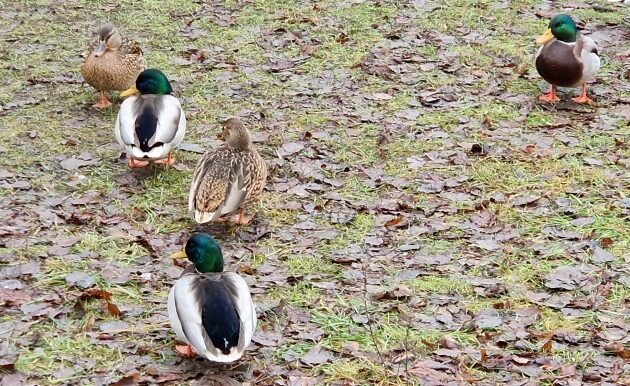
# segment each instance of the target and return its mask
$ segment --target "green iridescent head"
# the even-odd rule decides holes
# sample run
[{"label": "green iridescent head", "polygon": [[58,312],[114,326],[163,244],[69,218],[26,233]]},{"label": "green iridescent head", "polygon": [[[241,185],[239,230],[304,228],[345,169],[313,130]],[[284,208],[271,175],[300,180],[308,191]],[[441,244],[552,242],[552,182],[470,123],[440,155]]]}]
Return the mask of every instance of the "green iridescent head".
[{"label": "green iridescent head", "polygon": [[176,253],[170,257],[176,259],[186,257],[193,263],[197,271],[201,273],[212,272],[222,272],[224,264],[221,248],[213,237],[205,233],[196,233],[188,240],[184,250]]},{"label": "green iridescent head", "polygon": [[577,35],[577,27],[573,19],[568,14],[558,14],[550,20],[547,31],[537,39],[537,44],[543,44],[555,37],[558,40],[569,43],[576,41]]},{"label": "green iridescent head", "polygon": [[123,97],[139,93],[142,94],[153,94],[160,95],[169,94],[173,91],[170,83],[164,73],[157,69],[146,69],[137,77],[135,86],[121,93],[120,96]]}]

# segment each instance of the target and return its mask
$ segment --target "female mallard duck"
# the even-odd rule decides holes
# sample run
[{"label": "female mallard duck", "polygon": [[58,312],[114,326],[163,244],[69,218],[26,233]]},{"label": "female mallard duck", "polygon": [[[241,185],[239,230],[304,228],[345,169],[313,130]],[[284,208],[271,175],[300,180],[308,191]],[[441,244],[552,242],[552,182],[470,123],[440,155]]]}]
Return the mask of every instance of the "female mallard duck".
[{"label": "female mallard duck", "polygon": [[221,136],[226,142],[224,146],[207,151],[197,164],[193,177],[189,195],[189,211],[193,212],[195,220],[199,223],[204,223],[216,220],[223,216],[229,215],[240,209],[237,224],[246,224],[250,219],[245,218],[243,206],[253,201],[260,195],[266,182],[267,172],[266,164],[253,146],[250,134],[241,121],[235,118],[226,120]]},{"label": "female mallard duck", "polygon": [[137,77],[136,85],[121,93],[121,97],[135,95],[122,102],[115,125],[115,134],[118,141],[126,150],[129,166],[134,168],[147,166],[151,160],[157,163],[171,164],[175,162],[172,153],[173,148],[180,144],[184,136],[186,127],[186,119],[178,99],[170,95],[172,88],[166,76],[160,71],[156,69],[147,69]]},{"label": "female mallard duck", "polygon": [[570,16],[565,14],[559,14],[552,18],[545,33],[536,40],[536,44],[542,44],[536,55],[536,68],[541,77],[552,85],[549,94],[538,97],[541,101],[554,102],[559,101],[556,92],[556,87],[573,87],[582,84],[581,96],[571,99],[579,103],[592,103],[591,99],[586,96],[586,82],[593,78],[600,68],[600,61],[596,45],[592,39],[577,32],[576,24]]},{"label": "female mallard duck", "polygon": [[232,272],[223,272],[223,256],[219,245],[210,235],[203,233],[196,233],[188,240],[184,250],[170,256],[174,259],[187,257],[193,264],[186,269],[170,290],[168,300],[168,313],[171,325],[178,339],[188,345],[176,346],[177,351],[186,356],[191,356],[195,353],[209,360],[217,362],[232,362],[240,358],[251,341],[257,323],[255,309],[248,286],[240,276]]},{"label": "female mallard duck", "polygon": [[146,69],[146,63],[140,48],[134,41],[122,38],[113,24],[108,22],[100,26],[98,38],[93,40],[84,54],[84,60],[81,66],[82,75],[86,82],[100,91],[100,101],[92,106],[98,108],[104,108],[112,106],[107,97],[107,91],[112,90],[122,91],[127,89],[133,85],[139,73]]}]

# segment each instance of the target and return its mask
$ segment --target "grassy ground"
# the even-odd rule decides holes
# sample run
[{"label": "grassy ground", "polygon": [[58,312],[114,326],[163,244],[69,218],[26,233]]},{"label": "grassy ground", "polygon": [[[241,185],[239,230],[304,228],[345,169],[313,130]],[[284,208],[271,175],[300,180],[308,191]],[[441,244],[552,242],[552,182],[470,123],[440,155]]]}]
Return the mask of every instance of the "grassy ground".
[{"label": "grassy ground", "polygon": [[[137,371],[142,382],[171,384],[245,382],[256,384],[495,384],[530,380],[539,384],[590,380],[594,371],[608,382],[629,382],[622,351],[611,349],[611,344],[628,346],[628,251],[630,247],[628,113],[628,9],[602,1],[573,3],[568,10],[599,43],[604,65],[589,92],[598,104],[592,107],[563,102],[555,106],[537,104],[536,96],[548,89],[532,67],[533,42],[559,5],[540,1],[409,2],[383,1],[247,1],[203,2],[170,0],[105,2],[0,1],[0,123],[1,233],[0,255],[2,287],[0,326],[3,377],[42,384],[108,384]],[[272,171],[265,197],[251,208],[257,218],[249,227],[196,226],[186,213],[187,191],[198,154],[179,150],[175,167],[129,171],[111,134],[118,104],[102,112],[90,108],[97,94],[80,79],[80,54],[104,17],[142,44],[148,64],[168,74],[188,116],[186,142],[210,146],[223,118],[239,114],[251,128]],[[181,247],[192,231],[202,229],[215,235],[223,244],[229,268],[246,276],[259,307],[260,323],[252,348],[238,365],[220,367],[176,356],[165,305],[168,290],[180,272],[165,256]],[[110,292],[122,313],[120,320],[109,315],[99,299],[76,304],[83,291],[66,278],[76,271],[92,276],[95,288]],[[72,156],[93,159],[94,164],[70,171],[59,163]],[[296,141],[305,147],[299,153],[284,152],[283,146]],[[551,288],[554,277],[571,283],[564,289]],[[576,270],[570,278],[557,269],[567,266]],[[578,91],[569,88],[560,94],[564,100]]]}]

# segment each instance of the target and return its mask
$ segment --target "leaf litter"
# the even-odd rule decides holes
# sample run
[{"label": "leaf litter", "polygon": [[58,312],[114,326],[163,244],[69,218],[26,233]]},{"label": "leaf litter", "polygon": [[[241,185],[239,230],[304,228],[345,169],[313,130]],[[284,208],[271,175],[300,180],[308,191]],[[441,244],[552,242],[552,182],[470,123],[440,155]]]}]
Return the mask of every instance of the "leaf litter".
[{"label": "leaf litter", "polygon": [[[45,384],[52,373],[65,384],[356,384],[517,384],[603,382],[622,384],[630,382],[624,367],[628,357],[628,214],[627,77],[621,4],[606,4],[614,13],[581,1],[559,6],[546,1],[517,3],[491,0],[473,4],[456,1],[450,8],[429,0],[394,4],[373,1],[278,3],[164,2],[157,20],[136,26],[136,15],[152,15],[150,7],[14,3],[0,14],[13,38],[9,54],[33,56],[33,69],[14,62],[4,78],[9,86],[0,103],[0,178],[3,189],[0,261],[0,290],[3,384]],[[71,53],[83,48],[88,36],[49,29],[43,42],[27,28],[34,22],[92,28],[84,14],[108,14],[125,32],[140,41],[151,64],[172,74],[176,92],[186,109],[189,128],[177,168],[131,172],[122,165],[110,131],[117,107],[100,114],[85,108],[95,92],[79,83],[78,62]],[[223,244],[227,268],[243,275],[251,286],[261,322],[243,361],[227,367],[177,357],[165,310],[166,291],[182,270],[166,258],[195,230],[210,230]],[[242,116],[253,129],[253,137],[272,170],[264,199],[252,208],[256,220],[244,228],[194,226],[185,210],[189,179],[199,154],[214,145],[215,125],[208,117]],[[580,107],[566,101],[556,106],[539,105],[535,98],[546,86],[531,67],[532,41],[559,10],[573,14],[610,57],[591,89],[600,107]],[[577,90],[567,89],[560,92],[566,98]]]}]

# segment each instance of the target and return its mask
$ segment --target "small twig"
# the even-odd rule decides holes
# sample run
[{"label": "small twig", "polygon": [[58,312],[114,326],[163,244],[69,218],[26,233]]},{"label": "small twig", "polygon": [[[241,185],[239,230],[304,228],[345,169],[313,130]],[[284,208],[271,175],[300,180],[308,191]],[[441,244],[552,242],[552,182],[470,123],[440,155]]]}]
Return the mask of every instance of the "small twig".
[{"label": "small twig", "polygon": [[409,354],[409,346],[410,324],[410,320],[405,315],[405,336],[403,341],[403,345],[406,357],[404,361],[405,365],[405,374],[408,374],[409,370],[409,365],[408,367],[409,361],[408,362],[407,357]]},{"label": "small twig", "polygon": [[385,161],[387,158],[386,149],[383,147],[390,141],[391,137],[391,131],[388,129],[384,129],[382,133],[378,136],[377,140],[377,144],[379,152],[379,157],[381,161]]},{"label": "small twig", "polygon": [[367,286],[367,270],[366,266],[368,258],[366,254],[366,257],[363,262],[362,268],[363,278],[363,297],[365,309],[365,313],[367,320],[367,324],[369,333],[374,345],[382,366],[385,366],[385,362],[382,354],[379,347],[374,331],[372,327],[372,319],[369,311],[369,307]]},{"label": "small twig", "polygon": [[[132,328],[116,329],[99,332],[103,334],[108,334],[113,335],[111,334],[132,333],[146,333],[154,331],[170,331],[171,327],[166,324],[169,322],[162,322],[164,323],[159,323],[138,328]],[[161,325],[165,327],[155,327]]]}]

